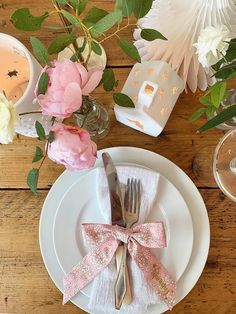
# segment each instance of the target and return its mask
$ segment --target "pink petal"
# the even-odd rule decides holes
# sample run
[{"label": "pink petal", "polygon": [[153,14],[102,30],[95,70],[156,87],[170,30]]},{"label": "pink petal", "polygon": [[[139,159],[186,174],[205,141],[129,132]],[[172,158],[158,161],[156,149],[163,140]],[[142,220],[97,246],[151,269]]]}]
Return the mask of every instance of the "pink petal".
[{"label": "pink petal", "polygon": [[82,95],[80,85],[77,83],[73,82],[67,85],[65,90],[63,99],[66,104],[64,105],[68,107],[67,110],[67,112],[69,108],[70,112],[73,112],[77,110],[81,107],[82,103]]},{"label": "pink petal", "polygon": [[76,66],[80,74],[82,82],[81,85],[84,86],[88,80],[89,77],[88,72],[84,66],[77,62],[78,63],[75,63]]},{"label": "pink petal", "polygon": [[71,61],[67,59],[63,61],[60,62],[62,63],[58,65],[57,72],[59,76],[61,86],[65,86],[64,87],[70,83],[71,82],[76,82],[79,84],[81,84],[81,79],[80,74],[77,69],[76,65]]},{"label": "pink petal", "polygon": [[97,86],[101,80],[103,73],[103,71],[98,69],[94,70],[93,69],[88,72],[89,77],[88,81],[82,89],[82,94],[85,95],[89,95]]},{"label": "pink petal", "polygon": [[58,91],[55,91],[52,95],[53,100],[57,101],[61,101],[63,97],[64,93],[64,92],[60,90],[56,90]]}]

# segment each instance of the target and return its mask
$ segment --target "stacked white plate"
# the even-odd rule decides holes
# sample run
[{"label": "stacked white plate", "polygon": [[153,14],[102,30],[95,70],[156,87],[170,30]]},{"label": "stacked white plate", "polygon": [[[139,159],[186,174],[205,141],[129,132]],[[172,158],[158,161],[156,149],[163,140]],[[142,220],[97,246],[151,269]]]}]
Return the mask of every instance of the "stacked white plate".
[{"label": "stacked white plate", "polygon": [[[105,151],[109,153],[116,164],[132,164],[132,166],[149,168],[161,174],[160,184],[158,192],[156,208],[153,209],[147,221],[154,221],[161,220],[165,223],[168,245],[166,249],[158,249],[157,253],[163,265],[167,268],[177,281],[177,291],[176,304],[187,295],[196,283],[203,270],[208,254],[210,237],[209,222],[206,209],[201,196],[191,179],[179,168],[169,160],[157,154],[143,149],[126,147],[119,147],[115,148],[109,148],[98,152],[98,158],[95,169],[72,172],[65,171],[54,184],[46,199],[41,213],[39,234],[41,251],[45,265],[52,279],[60,291],[63,291],[63,277],[73,266],[77,264],[88,251],[82,240],[81,223],[104,223],[103,217],[99,210],[93,210],[98,207],[96,180],[96,168],[102,166],[101,154]],[[102,314],[101,312],[88,310],[89,297],[91,288],[91,283],[82,292],[77,294],[72,300],[75,305],[93,314]],[[163,313],[168,309],[162,304],[157,304],[149,307],[148,313],[153,314]]]}]

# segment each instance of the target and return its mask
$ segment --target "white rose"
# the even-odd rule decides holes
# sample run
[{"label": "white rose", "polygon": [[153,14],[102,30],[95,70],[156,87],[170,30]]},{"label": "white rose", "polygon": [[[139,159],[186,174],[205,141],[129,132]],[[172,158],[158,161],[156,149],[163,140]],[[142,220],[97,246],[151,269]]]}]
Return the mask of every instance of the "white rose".
[{"label": "white rose", "polygon": [[197,42],[193,46],[197,48],[197,52],[199,62],[201,63],[203,67],[209,67],[215,64],[225,55],[229,45],[227,42],[231,41],[230,35],[230,31],[225,25],[221,25],[216,27],[210,26],[206,28],[201,31]]},{"label": "white rose", "polygon": [[15,134],[14,125],[18,124],[19,122],[19,117],[17,113],[15,111],[12,102],[7,100],[4,94],[0,93],[0,143],[3,144],[8,144],[12,142],[14,138]]}]

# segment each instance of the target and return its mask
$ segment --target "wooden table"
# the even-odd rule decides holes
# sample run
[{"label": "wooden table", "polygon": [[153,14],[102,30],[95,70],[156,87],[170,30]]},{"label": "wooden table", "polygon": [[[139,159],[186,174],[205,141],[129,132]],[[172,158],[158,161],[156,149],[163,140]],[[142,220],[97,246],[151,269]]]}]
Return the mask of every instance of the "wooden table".
[{"label": "wooden table", "polygon": [[[109,135],[104,139],[97,142],[99,149],[116,146],[134,146],[144,148],[163,155],[178,165],[190,176],[197,186],[205,201],[208,211],[211,227],[211,244],[208,260],[204,271],[196,285],[186,298],[174,308],[172,313],[187,314],[196,313],[235,314],[236,308],[236,206],[223,195],[213,182],[205,186],[195,178],[192,165],[194,158],[198,152],[205,148],[216,144],[222,135],[221,131],[215,129],[200,135],[196,133],[196,129],[205,121],[202,119],[193,125],[188,123],[188,118],[199,106],[198,98],[200,94],[183,93],[180,97],[162,135],[157,138],[153,138],[122,125],[114,120],[112,94],[106,93],[100,88],[95,94],[108,108],[111,119],[111,129]],[[38,229],[40,212],[45,198],[51,186],[64,169],[47,160],[42,170],[39,186],[39,193],[35,197],[28,189],[26,183],[26,175],[31,166],[31,161],[37,140],[19,136],[12,145],[0,145],[0,293],[0,313],[31,314],[78,314],[86,313],[70,303],[62,307],[62,296],[51,280],[44,266],[38,245]],[[15,31],[8,17],[16,8],[29,6],[35,14],[40,14],[45,10],[50,10],[51,6],[48,0],[35,1],[27,0],[0,0],[0,31],[13,35],[23,42],[29,49],[29,33]],[[121,88],[130,70],[132,63],[117,47],[114,39],[104,44],[108,57],[108,65],[114,67]],[[90,1],[90,6],[95,5],[107,10],[111,10],[114,1],[102,0]],[[36,35],[47,44],[57,32],[45,30]],[[124,38],[132,38],[132,29],[127,29],[124,34]],[[55,16],[50,21],[52,25],[61,23]]]}]

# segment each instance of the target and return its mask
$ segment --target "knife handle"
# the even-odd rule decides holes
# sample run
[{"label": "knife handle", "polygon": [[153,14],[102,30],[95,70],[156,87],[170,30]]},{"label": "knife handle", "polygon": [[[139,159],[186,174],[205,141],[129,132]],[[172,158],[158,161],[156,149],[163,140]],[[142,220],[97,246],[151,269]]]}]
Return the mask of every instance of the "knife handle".
[{"label": "knife handle", "polygon": [[115,305],[116,309],[120,309],[123,303],[127,305],[130,304],[132,299],[130,286],[129,279],[128,269],[126,261],[127,257],[127,244],[122,244],[124,245],[119,246],[116,253],[116,259],[117,273],[118,271],[117,278],[115,284]]},{"label": "knife handle", "polygon": [[[125,274],[126,276],[126,293],[123,302],[124,305],[129,305],[132,301],[131,287],[130,282],[129,276],[127,262],[126,264]],[[116,253],[116,261],[117,275],[119,270],[120,269],[123,252],[123,245],[120,245],[117,250]]]}]

